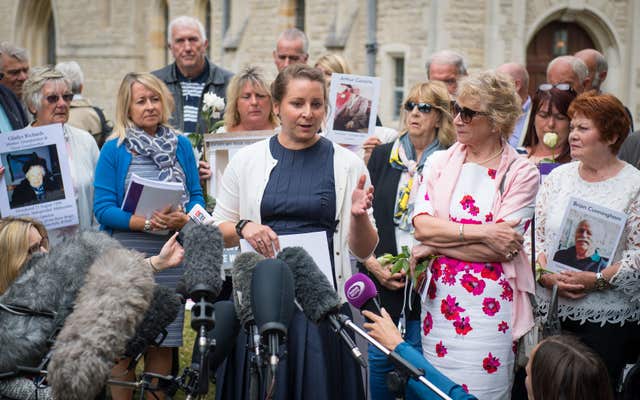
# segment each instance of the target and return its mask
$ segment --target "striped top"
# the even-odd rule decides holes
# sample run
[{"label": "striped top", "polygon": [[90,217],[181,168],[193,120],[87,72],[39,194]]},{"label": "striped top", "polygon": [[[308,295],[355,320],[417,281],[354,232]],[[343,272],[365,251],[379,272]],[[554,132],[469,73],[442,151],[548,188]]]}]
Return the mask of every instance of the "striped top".
[{"label": "striped top", "polygon": [[196,133],[199,110],[200,112],[201,100],[206,83],[206,80],[209,75],[209,70],[208,63],[205,63],[205,67],[203,71],[198,77],[191,79],[185,77],[177,70],[180,83],[183,100],[183,130],[185,134]]}]

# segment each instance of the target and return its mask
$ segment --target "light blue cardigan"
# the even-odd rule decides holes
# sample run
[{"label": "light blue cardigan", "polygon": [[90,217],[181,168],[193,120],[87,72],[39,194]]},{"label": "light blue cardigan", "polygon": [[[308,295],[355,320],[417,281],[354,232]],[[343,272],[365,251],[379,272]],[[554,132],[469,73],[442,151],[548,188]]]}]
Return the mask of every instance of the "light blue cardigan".
[{"label": "light blue cardigan", "polygon": [[[94,184],[94,214],[100,225],[100,230],[112,231],[112,229],[129,230],[129,222],[132,214],[121,209],[125,193],[125,180],[131,162],[132,156],[124,144],[118,145],[118,139],[111,139],[105,143],[101,150],[96,168]],[[189,192],[190,198],[186,208],[188,212],[196,204],[204,205],[204,199],[199,181],[198,170],[190,141],[185,137],[178,134],[178,144],[176,152],[177,159],[184,171],[186,178],[186,186]]]}]

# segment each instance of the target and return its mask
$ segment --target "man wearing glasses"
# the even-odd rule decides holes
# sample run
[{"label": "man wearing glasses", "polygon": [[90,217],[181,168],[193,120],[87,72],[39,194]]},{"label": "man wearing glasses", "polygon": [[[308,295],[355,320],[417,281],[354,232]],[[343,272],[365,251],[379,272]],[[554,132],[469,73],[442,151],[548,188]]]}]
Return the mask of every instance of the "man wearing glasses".
[{"label": "man wearing glasses", "polygon": [[299,63],[306,64],[308,59],[308,38],[304,32],[296,28],[290,28],[281,33],[277,41],[276,48],[273,52],[273,59],[278,71],[279,72],[289,65]]},{"label": "man wearing glasses", "polygon": [[29,116],[21,100],[22,90],[22,86],[28,75],[29,67],[28,57],[26,51],[7,42],[2,42],[0,45],[0,132],[7,132],[23,128],[29,123]]},{"label": "man wearing glasses", "polygon": [[462,77],[468,74],[465,62],[463,58],[459,53],[449,50],[442,50],[431,55],[431,57],[426,61],[427,78],[430,80],[441,81],[445,84],[450,95],[454,98],[458,87],[458,80]]},{"label": "man wearing glasses", "polygon": [[557,57],[548,64],[546,75],[548,83],[554,85],[562,83],[569,84],[574,91],[578,94],[584,93],[586,87],[590,87],[591,81],[588,68],[584,62],[575,56],[566,55]]}]

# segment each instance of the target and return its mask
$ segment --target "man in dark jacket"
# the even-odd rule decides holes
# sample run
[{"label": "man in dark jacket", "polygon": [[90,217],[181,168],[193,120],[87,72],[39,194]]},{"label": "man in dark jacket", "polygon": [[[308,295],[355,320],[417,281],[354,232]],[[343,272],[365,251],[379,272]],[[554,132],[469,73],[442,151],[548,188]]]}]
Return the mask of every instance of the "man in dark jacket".
[{"label": "man in dark jacket", "polygon": [[20,102],[16,95],[8,88],[0,83],[0,133],[21,129],[28,125],[28,119]]},{"label": "man in dark jacket", "polygon": [[[151,72],[165,82],[172,94],[175,102],[175,108],[169,123],[186,134],[195,133],[207,133],[207,124],[202,115],[202,101],[205,93],[213,93],[219,97],[226,99],[226,88],[233,74],[228,71],[217,66],[209,61],[206,56],[208,44],[203,26],[197,19],[185,16],[180,16],[170,22],[168,30],[169,47],[174,58],[175,62],[161,69]],[[223,119],[221,113],[219,119]]]}]

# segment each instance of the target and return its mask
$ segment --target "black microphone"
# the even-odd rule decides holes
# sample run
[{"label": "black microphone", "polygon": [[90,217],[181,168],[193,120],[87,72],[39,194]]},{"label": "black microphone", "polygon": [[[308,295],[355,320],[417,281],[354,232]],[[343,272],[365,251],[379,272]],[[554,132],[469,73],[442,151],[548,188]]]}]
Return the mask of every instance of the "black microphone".
[{"label": "black microphone", "polygon": [[[223,240],[219,229],[213,225],[187,224],[182,230],[183,237],[182,241],[185,252],[185,271],[181,279],[194,304],[191,310],[191,326],[198,334],[196,340],[200,351],[198,364],[200,368],[199,377],[207,377],[205,358],[207,357],[208,345],[207,331],[213,329],[215,322],[213,308],[213,302],[220,292],[222,287],[221,271],[223,260]],[[204,394],[208,392],[208,379],[199,379],[196,394]]]},{"label": "black microphone", "polygon": [[257,253],[247,252],[236,255],[231,273],[232,277],[234,306],[241,325],[245,330],[250,341],[250,346],[256,360],[256,365],[261,365],[261,359],[259,343],[260,337],[254,322],[255,322],[251,306],[251,284],[253,271],[257,263],[265,258]]},{"label": "black microphone", "polygon": [[295,297],[302,308],[305,315],[312,321],[317,323],[322,320],[327,319],[335,332],[337,332],[354,357],[363,368],[367,366],[361,352],[353,340],[345,330],[344,324],[340,322],[338,318],[341,301],[330,282],[308,253],[301,247],[284,248],[276,257],[285,262],[291,270],[294,278]]},{"label": "black microphone", "polygon": [[277,259],[267,259],[258,262],[252,276],[251,289],[252,309],[259,332],[267,343],[269,359],[269,364],[274,375],[279,361],[279,346],[287,335],[288,326],[291,321],[294,310],[294,285],[292,272],[285,262]]},{"label": "black microphone", "polygon": [[[132,357],[137,360],[146,350],[151,345],[160,345],[166,334],[166,327],[175,320],[180,310],[182,304],[177,295],[169,288],[157,285],[153,290],[153,296],[150,306],[144,314],[144,318],[136,330],[135,336],[128,342],[125,351],[125,357]],[[160,340],[156,339],[161,336]]]},{"label": "black microphone", "polygon": [[213,329],[208,332],[209,338],[213,339],[215,343],[214,352],[210,352],[208,361],[210,370],[215,371],[218,367],[227,357],[233,348],[235,340],[239,332],[240,327],[240,323],[236,315],[233,302],[228,301],[220,301],[214,304],[214,310],[216,323]]}]

